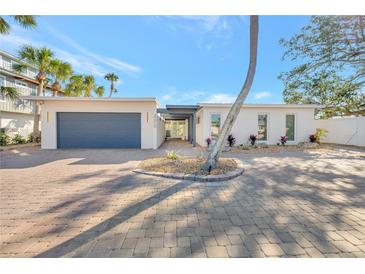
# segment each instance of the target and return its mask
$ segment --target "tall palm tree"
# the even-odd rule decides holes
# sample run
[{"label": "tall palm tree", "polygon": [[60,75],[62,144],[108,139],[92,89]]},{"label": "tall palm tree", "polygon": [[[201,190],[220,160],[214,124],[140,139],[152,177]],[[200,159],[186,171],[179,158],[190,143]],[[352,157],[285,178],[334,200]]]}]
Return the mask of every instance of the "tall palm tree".
[{"label": "tall palm tree", "polygon": [[73,75],[72,77],[71,75],[69,82],[66,86],[65,89],[65,95],[68,96],[78,96],[91,97],[93,91],[98,97],[102,97],[104,94],[104,87],[102,86],[97,86],[95,82],[95,78],[91,75],[83,76],[85,75]]},{"label": "tall palm tree", "polygon": [[[45,84],[48,80],[47,79],[47,75],[50,71],[50,67],[51,63],[54,53],[49,49],[45,47],[39,48],[35,48],[29,45],[25,45],[19,50],[18,54],[20,59],[32,65],[37,68],[38,72],[36,79],[38,83],[37,92],[37,96],[41,96],[44,95],[44,88]],[[34,136],[33,140],[39,141],[40,135],[39,127],[40,111],[40,106],[37,102],[35,105],[34,119],[33,132],[33,136]],[[21,64],[17,66],[17,69],[21,69],[26,66]]]},{"label": "tall palm tree", "polygon": [[[37,24],[35,18],[37,16],[29,15],[17,15],[13,16],[10,17],[13,17],[15,21],[23,27],[26,28],[32,28],[36,27]],[[0,34],[9,34],[10,32],[10,25],[1,15],[0,17]]]},{"label": "tall palm tree", "polygon": [[234,124],[241,109],[242,105],[248,94],[252,84],[256,69],[257,58],[258,38],[258,32],[259,26],[258,21],[258,16],[250,16],[250,57],[249,66],[245,81],[238,96],[232,106],[228,114],[218,138],[217,142],[213,146],[211,151],[208,156],[207,160],[201,168],[209,172],[212,168],[215,168],[223,147],[230,132]]},{"label": "tall palm tree", "polygon": [[66,86],[64,91],[66,96],[82,96],[85,90],[84,79],[83,75],[75,75],[71,76],[67,85]]},{"label": "tall palm tree", "polygon": [[85,89],[84,96],[87,97],[91,97],[92,93],[92,91],[96,88],[95,79],[92,75],[86,75],[88,76],[84,76],[84,83]]},{"label": "tall palm tree", "polygon": [[60,91],[61,93],[62,89],[61,83],[63,83],[68,79],[70,78],[73,72],[72,73],[72,68],[70,64],[66,62],[64,62],[58,59],[55,59],[51,61],[50,68],[50,74],[53,76],[54,80],[53,84],[51,85],[51,89],[53,93],[53,96],[57,96]]},{"label": "tall palm tree", "polygon": [[113,73],[110,73],[106,74],[104,78],[109,81],[111,82],[110,88],[110,92],[109,97],[111,97],[114,91],[115,94],[118,91],[115,88],[114,83],[118,81],[119,79],[118,75],[117,75]]}]

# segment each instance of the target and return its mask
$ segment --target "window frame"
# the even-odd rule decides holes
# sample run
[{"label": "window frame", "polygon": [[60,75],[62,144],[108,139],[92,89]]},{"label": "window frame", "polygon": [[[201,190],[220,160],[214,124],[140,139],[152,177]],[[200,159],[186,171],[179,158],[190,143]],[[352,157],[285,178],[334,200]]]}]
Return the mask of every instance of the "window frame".
[{"label": "window frame", "polygon": [[285,131],[285,136],[288,136],[286,135],[287,133],[286,120],[288,115],[293,115],[294,117],[294,140],[289,140],[286,142],[293,143],[297,141],[297,114],[295,113],[285,113],[284,127]]},{"label": "window frame", "polygon": [[261,115],[265,115],[267,116],[266,131],[266,140],[261,140],[257,139],[257,142],[260,143],[267,143],[269,139],[269,126],[270,116],[268,112],[261,112],[257,113],[257,135],[258,137],[259,126],[258,122],[259,120],[259,116]]},{"label": "window frame", "polygon": [[[28,88],[28,84],[25,82],[23,82],[19,80],[15,80],[15,86],[20,88],[24,88],[27,89]],[[23,84],[26,86],[21,85]],[[20,83],[22,84],[19,84]]]},{"label": "window frame", "polygon": [[[6,77],[2,75],[0,75],[0,78],[3,79],[4,85],[4,87],[8,86],[6,84]],[[4,99],[6,98],[1,95],[0,96],[0,102],[5,102],[6,100]]]},{"label": "window frame", "polygon": [[[215,140],[219,138],[217,137],[216,139],[215,137],[213,138],[211,129],[212,125],[212,115],[219,115],[220,117],[219,134],[222,126],[222,116],[223,116],[221,112],[209,112],[209,137],[213,140]],[[219,135],[218,133],[218,137]]]}]

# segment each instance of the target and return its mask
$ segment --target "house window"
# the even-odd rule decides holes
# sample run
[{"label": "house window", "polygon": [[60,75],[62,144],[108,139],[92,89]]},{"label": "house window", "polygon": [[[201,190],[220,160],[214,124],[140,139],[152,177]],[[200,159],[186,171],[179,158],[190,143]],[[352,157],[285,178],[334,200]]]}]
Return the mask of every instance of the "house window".
[{"label": "house window", "polygon": [[257,137],[259,141],[267,141],[267,131],[268,115],[266,114],[259,114],[258,117],[258,135]]},{"label": "house window", "polygon": [[286,136],[288,137],[288,141],[294,141],[295,139],[295,115],[293,114],[287,114],[286,117]]},{"label": "house window", "polygon": [[15,81],[15,85],[18,87],[25,88],[27,88],[27,84],[23,82],[19,81]]},{"label": "house window", "polygon": [[211,120],[210,131],[210,135],[212,139],[217,139],[219,135],[220,131],[221,121],[221,115],[219,114],[211,114]]},{"label": "house window", "polygon": [[[1,76],[0,77],[0,87],[5,87],[5,78]],[[5,99],[2,93],[0,93],[0,101],[5,101]]]}]

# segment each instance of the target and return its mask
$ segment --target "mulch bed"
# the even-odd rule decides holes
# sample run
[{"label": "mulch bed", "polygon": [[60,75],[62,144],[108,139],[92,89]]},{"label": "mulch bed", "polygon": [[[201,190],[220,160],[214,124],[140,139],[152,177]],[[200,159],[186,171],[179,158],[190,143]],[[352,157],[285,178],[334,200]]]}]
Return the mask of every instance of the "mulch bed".
[{"label": "mulch bed", "polygon": [[176,160],[169,159],[165,157],[159,157],[157,158],[152,158],[146,159],[139,164],[137,168],[142,169],[147,171],[167,173],[177,173],[197,175],[219,175],[224,174],[228,172],[233,171],[237,168],[237,164],[235,160],[228,158],[222,158],[219,160],[216,168],[212,169],[210,173],[201,170],[201,167],[207,159],[202,158],[190,157],[180,157]]}]

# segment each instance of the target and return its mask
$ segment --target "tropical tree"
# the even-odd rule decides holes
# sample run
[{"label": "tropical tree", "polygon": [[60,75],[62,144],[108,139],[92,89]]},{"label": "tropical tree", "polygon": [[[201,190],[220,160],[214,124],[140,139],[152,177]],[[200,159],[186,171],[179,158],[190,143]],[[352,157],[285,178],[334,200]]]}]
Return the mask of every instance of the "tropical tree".
[{"label": "tropical tree", "polygon": [[114,91],[115,94],[118,91],[115,88],[114,83],[118,81],[119,79],[118,75],[117,75],[113,73],[109,73],[107,74],[106,74],[104,78],[109,81],[110,81],[111,85],[110,83],[110,90],[109,97],[111,97]]},{"label": "tropical tree", "polygon": [[61,83],[63,83],[72,76],[72,68],[70,64],[66,62],[64,62],[58,59],[55,59],[51,61],[50,68],[50,74],[54,77],[54,81],[51,86],[51,89],[53,93],[53,96],[57,96],[60,91],[61,93],[62,89]]},{"label": "tropical tree", "polygon": [[[32,28],[36,27],[37,24],[35,18],[37,16],[27,15],[14,15],[16,16],[12,16],[16,22],[20,25],[25,28]],[[0,34],[9,34],[10,32],[10,25],[1,15],[0,17]]]},{"label": "tropical tree", "polygon": [[[45,47],[39,48],[35,48],[29,45],[25,45],[18,51],[19,58],[27,63],[32,65],[37,68],[38,72],[36,79],[38,83],[37,92],[37,96],[41,96],[44,95],[44,87],[46,82],[48,82],[47,74],[50,72],[51,63],[54,53],[49,49]],[[37,102],[35,105],[34,120],[33,131],[34,141],[39,141],[40,135],[39,127],[40,113],[40,106]],[[23,64],[19,64],[21,65],[17,65],[17,70],[21,70],[27,66]]]},{"label": "tropical tree", "polygon": [[256,69],[257,57],[258,39],[259,21],[258,16],[250,16],[250,57],[249,66],[245,81],[238,96],[232,106],[229,112],[218,137],[218,139],[212,148],[205,163],[202,167],[203,170],[209,171],[214,168],[215,168],[221,153],[222,149],[233,126],[241,109],[242,105],[248,94],[252,84]]},{"label": "tropical tree", "polygon": [[365,16],[312,16],[310,23],[304,26],[299,33],[287,40],[283,39],[279,41],[285,50],[282,59],[296,62],[296,65],[289,71],[281,73],[279,77],[284,83],[284,88],[283,95],[285,103],[316,103],[323,104],[325,108],[320,112],[320,116],[325,118],[337,115],[365,115],[365,109],[364,89],[365,85]]},{"label": "tropical tree", "polygon": [[99,97],[100,97],[104,95],[104,87],[96,85],[94,76],[88,75],[86,76],[82,75],[74,75],[70,77],[70,81],[69,82],[66,86],[64,92],[65,90],[65,95],[70,96],[78,96],[91,97],[93,92]]},{"label": "tropical tree", "polygon": [[0,89],[0,93],[2,97],[4,97],[8,98],[12,100],[15,100],[19,98],[20,96],[20,92],[14,87],[9,87],[1,86]]}]

